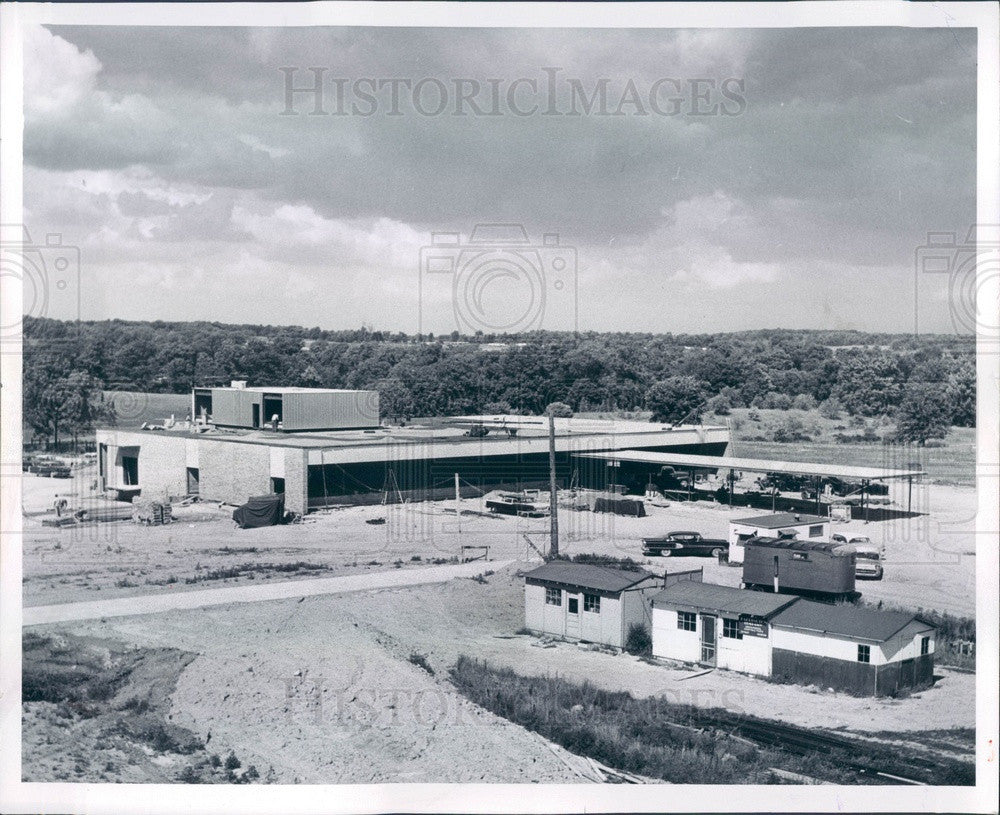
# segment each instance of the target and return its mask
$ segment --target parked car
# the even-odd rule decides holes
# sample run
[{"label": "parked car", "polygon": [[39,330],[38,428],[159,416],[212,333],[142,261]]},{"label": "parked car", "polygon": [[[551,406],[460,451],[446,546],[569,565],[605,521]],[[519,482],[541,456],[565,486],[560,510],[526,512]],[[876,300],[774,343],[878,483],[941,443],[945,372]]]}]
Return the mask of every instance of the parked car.
[{"label": "parked car", "polygon": [[882,563],[883,553],[879,547],[871,543],[868,538],[859,538],[850,540],[850,545],[854,548],[856,555],[856,564],[855,573],[857,578],[864,579],[881,580],[883,576],[883,567]]},{"label": "parked car", "polygon": [[700,533],[691,531],[673,531],[662,537],[643,539],[643,554],[647,556],[661,556],[665,557],[674,556],[708,556],[717,557],[723,552],[728,551],[728,541],[720,539],[704,539]]}]

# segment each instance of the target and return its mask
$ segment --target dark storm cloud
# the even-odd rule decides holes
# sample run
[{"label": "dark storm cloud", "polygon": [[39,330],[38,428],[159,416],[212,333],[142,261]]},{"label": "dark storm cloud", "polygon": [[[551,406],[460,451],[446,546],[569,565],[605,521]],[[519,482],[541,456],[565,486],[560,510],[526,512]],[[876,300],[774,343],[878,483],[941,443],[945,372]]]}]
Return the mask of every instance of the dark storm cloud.
[{"label": "dark storm cloud", "polygon": [[[421,230],[466,228],[478,221],[523,221],[532,233],[554,230],[578,245],[634,247],[676,238],[670,228],[684,202],[717,201],[726,216],[700,230],[699,239],[745,264],[825,264],[909,268],[914,248],[929,230],[963,230],[975,217],[975,31],[958,29],[629,30],[129,28],[53,27],[51,31],[101,63],[91,88],[65,107],[47,107],[26,121],[25,162],[45,170],[123,171],[137,166],[171,183],[224,192],[203,222],[228,240],[240,232],[229,224],[235,190],[273,206],[307,206],[324,219],[389,219]],[[561,81],[575,77],[588,89],[604,77],[617,94],[630,78],[642,89],[662,77],[744,81],[745,108],[740,115],[500,116],[388,116],[283,116],[285,66],[297,67],[296,85],[307,84],[309,66],[324,66],[328,77],[437,78],[442,81],[532,78],[544,83],[545,68],[559,68]],[[295,106],[305,115],[313,103],[299,95]],[[140,202],[119,200],[122,214]]]}]

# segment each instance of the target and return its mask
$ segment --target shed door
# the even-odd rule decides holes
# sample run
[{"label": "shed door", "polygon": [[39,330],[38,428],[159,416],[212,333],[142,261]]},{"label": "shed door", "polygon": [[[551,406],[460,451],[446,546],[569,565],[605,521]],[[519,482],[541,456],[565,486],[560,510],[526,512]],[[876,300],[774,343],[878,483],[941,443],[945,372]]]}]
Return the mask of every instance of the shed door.
[{"label": "shed door", "polygon": [[714,666],[716,665],[716,624],[717,618],[712,615],[701,615],[701,662],[704,664]]},{"label": "shed door", "polygon": [[579,638],[581,634],[580,622],[581,602],[581,598],[579,594],[572,594],[567,591],[566,631],[566,636]]}]

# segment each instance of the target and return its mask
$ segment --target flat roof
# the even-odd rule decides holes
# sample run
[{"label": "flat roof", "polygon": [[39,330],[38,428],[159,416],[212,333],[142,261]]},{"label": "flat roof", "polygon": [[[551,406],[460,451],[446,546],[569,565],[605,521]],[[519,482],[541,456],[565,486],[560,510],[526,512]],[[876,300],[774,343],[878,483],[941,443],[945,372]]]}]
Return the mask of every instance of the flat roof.
[{"label": "flat roof", "polygon": [[652,600],[654,607],[658,605],[697,610],[714,611],[738,615],[743,614],[758,617],[767,617],[797,602],[799,598],[786,595],[774,594],[741,589],[709,583],[690,581],[681,581],[670,586],[653,596]]},{"label": "flat roof", "polygon": [[[167,430],[145,430],[139,427],[100,427],[101,432],[124,434],[153,434],[175,438],[197,438],[205,440],[334,451],[338,450],[409,446],[471,446],[475,454],[492,454],[490,448],[505,448],[504,453],[523,452],[534,443],[547,445],[548,425],[533,426],[526,420],[514,437],[500,431],[484,437],[466,435],[468,425],[449,417],[416,420],[404,426],[382,426],[377,428],[286,432],[278,432],[266,429],[222,428],[213,425],[199,433],[191,423],[179,422]],[[608,447],[631,435],[631,443],[646,446],[667,446],[671,444],[718,443],[728,441],[728,431],[722,426],[680,426],[669,428],[650,423],[584,419],[556,421],[556,439],[562,444],[576,445],[577,441],[592,440],[593,446]],[[516,417],[525,420],[539,417]]]},{"label": "flat roof", "polygon": [[796,526],[830,523],[830,519],[826,517],[797,513],[777,513],[733,520],[729,523],[772,529],[777,529]]},{"label": "flat roof", "polygon": [[635,450],[623,452],[596,452],[575,454],[581,457],[679,467],[698,469],[728,469],[752,472],[770,473],[775,472],[822,477],[829,476],[863,480],[881,480],[921,476],[926,472],[921,470],[910,470],[825,463],[794,462],[721,456],[707,456]]},{"label": "flat roof", "polygon": [[626,570],[603,566],[562,561],[551,561],[524,574],[525,578],[564,585],[611,592],[619,592],[645,580],[656,576],[644,570]]},{"label": "flat roof", "polygon": [[340,394],[349,393],[353,394],[362,393],[375,393],[379,391],[360,389],[333,389],[287,386],[273,387],[248,386],[244,387],[219,386],[197,387],[193,391],[243,391],[257,393],[279,394],[292,393],[305,393],[328,394],[333,393]]},{"label": "flat roof", "polygon": [[802,600],[778,613],[772,622],[777,626],[885,643],[913,620],[926,624],[928,628],[935,628],[914,613],[899,611],[883,611],[846,604],[834,605]]}]

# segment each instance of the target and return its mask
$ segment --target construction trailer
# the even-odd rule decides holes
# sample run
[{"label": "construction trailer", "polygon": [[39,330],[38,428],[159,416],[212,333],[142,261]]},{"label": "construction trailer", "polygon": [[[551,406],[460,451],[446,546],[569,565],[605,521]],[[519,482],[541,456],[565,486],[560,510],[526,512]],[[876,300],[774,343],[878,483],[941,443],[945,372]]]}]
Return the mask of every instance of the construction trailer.
[{"label": "construction trailer", "polygon": [[535,633],[607,645],[624,649],[630,626],[639,624],[649,628],[651,624],[651,598],[667,584],[684,581],[701,581],[702,569],[690,570],[659,576],[641,569],[632,570],[555,560],[525,573],[525,627]]},{"label": "construction trailer", "polygon": [[792,538],[761,537],[747,540],[744,549],[745,555],[742,567],[742,587],[771,592],[835,599],[855,597],[856,554],[854,548],[846,544],[814,541],[803,541]]},{"label": "construction trailer", "polygon": [[730,520],[729,525],[729,537],[728,557],[729,563],[743,564],[745,542],[751,538],[768,536],[783,537],[793,536],[805,540],[829,539],[830,530],[830,518],[816,515],[793,513],[775,513]]},{"label": "construction trailer", "polygon": [[811,684],[864,696],[885,696],[932,683],[936,632],[934,626],[913,613],[880,611],[856,606],[820,603],[793,596],[766,594],[706,583],[677,583],[652,596],[653,657],[707,667],[725,669],[797,684]]}]

